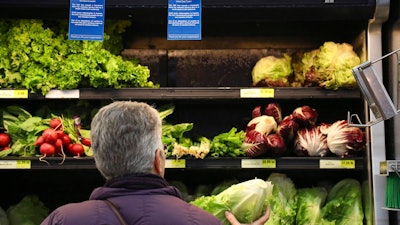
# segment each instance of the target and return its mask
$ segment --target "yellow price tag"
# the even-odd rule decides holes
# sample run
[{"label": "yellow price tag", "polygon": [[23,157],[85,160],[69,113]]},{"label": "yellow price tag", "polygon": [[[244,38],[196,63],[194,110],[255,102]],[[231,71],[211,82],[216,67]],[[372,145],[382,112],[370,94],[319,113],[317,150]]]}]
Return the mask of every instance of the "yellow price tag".
[{"label": "yellow price tag", "polygon": [[341,160],[340,166],[341,168],[354,169],[355,167],[355,160]]},{"label": "yellow price tag", "polygon": [[31,167],[31,160],[16,160],[16,168],[19,169],[30,169]]},{"label": "yellow price tag", "polygon": [[339,160],[320,160],[320,168],[323,169],[354,169],[355,167],[355,160],[341,160],[337,159]]},{"label": "yellow price tag", "polygon": [[240,97],[243,98],[274,98],[274,89],[272,88],[247,88],[245,89],[240,89]]},{"label": "yellow price tag", "polygon": [[165,168],[186,168],[186,160],[184,159],[167,159],[165,164]]},{"label": "yellow price tag", "polygon": [[242,159],[241,162],[241,168],[276,168],[276,160],[274,159]]},{"label": "yellow price tag", "polygon": [[263,158],[262,163],[263,168],[276,168],[276,160],[274,159],[264,159]]},{"label": "yellow price tag", "polygon": [[28,90],[0,90],[0,98],[28,98]]}]

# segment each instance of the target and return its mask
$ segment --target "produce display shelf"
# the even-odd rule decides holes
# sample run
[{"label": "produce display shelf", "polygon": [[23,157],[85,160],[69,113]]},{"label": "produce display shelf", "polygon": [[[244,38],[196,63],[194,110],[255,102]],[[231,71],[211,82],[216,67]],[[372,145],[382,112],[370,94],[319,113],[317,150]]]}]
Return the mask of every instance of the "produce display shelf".
[{"label": "produce display shelf", "polygon": [[51,98],[62,99],[68,98],[91,99],[136,99],[140,100],[144,99],[149,100],[158,100],[165,99],[169,100],[186,99],[237,99],[260,98],[291,99],[357,99],[361,97],[361,92],[357,89],[351,89],[329,90],[313,87],[290,88],[288,87],[266,88],[232,87],[165,87],[161,88],[124,88],[120,89],[106,88],[84,88],[76,90],[76,95],[63,94],[70,91],[60,91],[58,95],[55,95],[50,93],[44,96],[40,94],[29,94],[28,99],[43,99],[50,98],[49,94],[51,94]]},{"label": "produce display shelf", "polygon": [[[343,158],[333,157],[292,157],[270,158],[253,158],[239,157],[235,158],[227,157],[225,158],[210,158],[200,159],[190,158],[175,160],[177,159],[167,159],[166,164],[166,169],[185,169],[189,170],[206,169],[265,169],[273,170],[277,169],[292,170],[296,170],[300,169],[305,170],[326,169],[345,170],[355,170],[362,171],[364,168],[364,158],[362,157]],[[60,157],[47,157],[43,160],[39,160],[39,157],[6,157],[1,159],[0,160],[0,169],[31,169],[35,170],[39,169],[61,169],[65,170],[70,169],[95,169],[94,157],[80,157],[78,158],[68,157],[64,160]]]}]

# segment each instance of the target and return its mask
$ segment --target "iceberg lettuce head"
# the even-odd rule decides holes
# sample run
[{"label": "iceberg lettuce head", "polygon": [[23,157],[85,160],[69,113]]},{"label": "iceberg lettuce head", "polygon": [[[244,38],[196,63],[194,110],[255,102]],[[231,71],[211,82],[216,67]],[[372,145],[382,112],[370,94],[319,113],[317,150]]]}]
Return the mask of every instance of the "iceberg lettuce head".
[{"label": "iceberg lettuce head", "polygon": [[253,68],[252,73],[253,86],[258,86],[279,87],[286,87],[290,85],[289,79],[293,72],[291,64],[291,57],[285,53],[283,57],[267,56],[259,59]]},{"label": "iceberg lettuce head", "polygon": [[256,220],[263,215],[267,206],[266,199],[271,195],[273,187],[272,183],[261,179],[257,178],[232,185],[216,195],[198,197],[193,201],[191,203],[209,212],[219,218],[223,224],[231,224],[226,220],[224,212],[229,211],[234,215],[239,222],[244,223],[250,223]]}]

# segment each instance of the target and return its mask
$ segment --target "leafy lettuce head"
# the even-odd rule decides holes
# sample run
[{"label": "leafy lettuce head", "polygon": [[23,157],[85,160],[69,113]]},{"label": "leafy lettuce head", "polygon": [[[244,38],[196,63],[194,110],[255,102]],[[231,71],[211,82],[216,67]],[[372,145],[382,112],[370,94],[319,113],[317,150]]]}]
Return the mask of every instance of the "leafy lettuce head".
[{"label": "leafy lettuce head", "polygon": [[318,71],[324,78],[324,82],[320,83],[320,87],[324,87],[327,89],[332,89],[336,90],[340,87],[351,88],[355,88],[357,85],[356,81],[352,72],[352,68],[360,64],[361,61],[357,54],[353,50],[352,44],[344,43],[341,44],[332,42],[326,42],[319,48],[318,58],[316,64]]},{"label": "leafy lettuce head", "polygon": [[291,64],[291,57],[285,53],[283,57],[267,56],[259,59],[253,68],[252,73],[253,86],[263,86],[280,87],[284,87],[289,86],[289,77],[292,75],[293,71]]},{"label": "leafy lettuce head", "polygon": [[361,185],[359,181],[352,178],[345,178],[334,185],[330,191],[327,197],[325,206],[322,208],[322,212],[323,218],[327,221],[333,222],[337,225],[362,225],[364,216],[363,208],[362,203],[362,194]]},{"label": "leafy lettuce head", "polygon": [[298,190],[297,195],[298,199],[297,204],[296,225],[317,225],[328,224],[322,220],[321,209],[325,202],[328,192],[324,187],[311,187],[309,188],[302,188]]},{"label": "leafy lettuce head", "polygon": [[268,205],[270,206],[271,212],[269,220],[264,225],[284,225],[295,224],[297,207],[297,190],[292,180],[283,173],[273,173],[266,179],[273,184],[273,189],[271,197],[268,199],[266,199]]},{"label": "leafy lettuce head", "polygon": [[255,178],[251,180],[246,181],[232,185],[217,195],[205,196],[200,197],[191,202],[193,204],[209,212],[217,217],[225,224],[230,224],[225,217],[224,212],[229,210],[241,223],[250,223],[262,216],[266,208],[266,200],[272,193],[273,186],[272,183],[264,180]]},{"label": "leafy lettuce head", "polygon": [[315,49],[313,50],[295,55],[295,56],[292,61],[292,64],[294,76],[294,82],[298,82],[301,86],[309,87],[310,86],[318,86],[318,85],[322,78],[317,69],[315,65],[319,51],[319,49]]}]

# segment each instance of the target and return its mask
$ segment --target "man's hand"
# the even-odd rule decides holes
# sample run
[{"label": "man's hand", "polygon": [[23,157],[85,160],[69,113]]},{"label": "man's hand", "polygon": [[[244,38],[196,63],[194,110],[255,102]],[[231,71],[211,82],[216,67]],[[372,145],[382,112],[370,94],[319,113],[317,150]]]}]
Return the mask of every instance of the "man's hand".
[{"label": "man's hand", "polygon": [[[268,220],[270,215],[270,208],[268,205],[265,214],[255,221],[253,223],[247,225],[264,225]],[[233,214],[227,211],[226,210],[225,215],[226,219],[232,224],[230,225],[246,225],[248,224],[242,224],[237,220]]]}]

